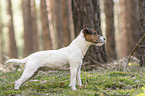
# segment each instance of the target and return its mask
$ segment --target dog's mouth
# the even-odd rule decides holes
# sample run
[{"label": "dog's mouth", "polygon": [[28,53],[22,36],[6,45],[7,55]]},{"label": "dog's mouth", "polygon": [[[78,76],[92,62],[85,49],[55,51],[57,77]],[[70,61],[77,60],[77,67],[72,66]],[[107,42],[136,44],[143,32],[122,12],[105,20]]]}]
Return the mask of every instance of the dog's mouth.
[{"label": "dog's mouth", "polygon": [[95,45],[98,46],[102,46],[105,42],[105,38],[101,36],[100,36],[99,40],[95,42]]},{"label": "dog's mouth", "polygon": [[94,45],[99,46],[101,46],[105,43],[102,42],[101,44],[101,42]]},{"label": "dog's mouth", "polygon": [[106,42],[104,40],[102,41],[103,40],[99,40],[95,42],[95,45],[97,46],[101,46]]}]

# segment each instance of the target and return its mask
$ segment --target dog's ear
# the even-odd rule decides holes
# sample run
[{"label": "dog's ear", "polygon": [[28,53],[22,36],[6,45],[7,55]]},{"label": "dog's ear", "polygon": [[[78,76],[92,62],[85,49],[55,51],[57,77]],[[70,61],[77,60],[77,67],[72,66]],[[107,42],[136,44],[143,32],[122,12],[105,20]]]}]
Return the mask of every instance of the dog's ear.
[{"label": "dog's ear", "polygon": [[93,33],[89,28],[85,28],[83,31],[84,34],[93,34]]}]

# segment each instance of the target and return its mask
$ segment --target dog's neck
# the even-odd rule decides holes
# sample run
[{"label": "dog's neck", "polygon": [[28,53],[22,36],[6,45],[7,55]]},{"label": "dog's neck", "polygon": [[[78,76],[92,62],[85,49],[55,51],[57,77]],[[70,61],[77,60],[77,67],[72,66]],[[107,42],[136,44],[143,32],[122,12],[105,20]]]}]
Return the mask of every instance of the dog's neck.
[{"label": "dog's neck", "polygon": [[82,56],[84,56],[87,50],[92,43],[85,40],[84,34],[83,34],[81,30],[80,34],[75,38],[77,39],[74,39],[70,45],[71,46],[72,45],[78,47],[82,52]]}]

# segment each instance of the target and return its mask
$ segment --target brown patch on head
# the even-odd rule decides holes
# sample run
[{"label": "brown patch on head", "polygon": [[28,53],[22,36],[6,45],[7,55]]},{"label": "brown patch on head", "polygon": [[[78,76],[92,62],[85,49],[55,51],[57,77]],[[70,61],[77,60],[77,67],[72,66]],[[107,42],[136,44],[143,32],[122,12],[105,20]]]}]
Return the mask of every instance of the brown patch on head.
[{"label": "brown patch on head", "polygon": [[84,35],[86,41],[94,43],[97,43],[98,42],[100,37],[97,33],[97,32],[89,28],[85,28],[83,31]]}]

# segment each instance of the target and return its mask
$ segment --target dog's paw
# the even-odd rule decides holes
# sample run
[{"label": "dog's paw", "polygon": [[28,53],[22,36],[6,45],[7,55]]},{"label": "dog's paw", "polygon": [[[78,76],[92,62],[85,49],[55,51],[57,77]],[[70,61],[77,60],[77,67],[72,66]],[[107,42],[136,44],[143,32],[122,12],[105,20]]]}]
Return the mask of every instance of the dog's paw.
[{"label": "dog's paw", "polygon": [[72,87],[70,88],[74,91],[77,90],[76,87]]},{"label": "dog's paw", "polygon": [[19,88],[17,87],[15,87],[14,90],[19,90]]},{"label": "dog's paw", "polygon": [[82,87],[82,84],[78,84],[79,87]]},{"label": "dog's paw", "polygon": [[80,88],[82,85],[81,81],[77,82],[76,85],[78,85]]},{"label": "dog's paw", "polygon": [[14,89],[17,90],[19,90],[19,84],[18,86],[17,81],[15,81],[15,85]]},{"label": "dog's paw", "polygon": [[73,91],[77,90],[76,87],[71,84],[69,84],[69,88],[70,86]]}]

